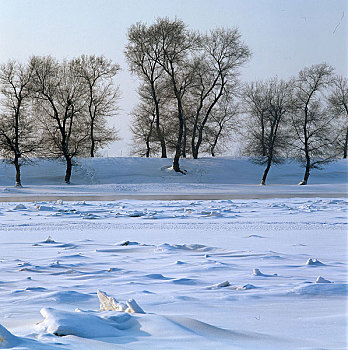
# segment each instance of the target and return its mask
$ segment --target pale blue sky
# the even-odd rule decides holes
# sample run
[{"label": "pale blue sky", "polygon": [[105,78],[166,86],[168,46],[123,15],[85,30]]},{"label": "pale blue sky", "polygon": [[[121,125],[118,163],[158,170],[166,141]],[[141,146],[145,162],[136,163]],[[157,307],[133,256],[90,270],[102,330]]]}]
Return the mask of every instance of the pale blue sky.
[{"label": "pale blue sky", "polygon": [[347,75],[347,21],[348,17],[346,0],[168,0],[10,0],[0,0],[0,62],[4,62],[11,58],[25,59],[32,55],[45,55],[50,54],[58,58],[68,58],[84,54],[103,54],[119,63],[124,71],[117,78],[122,93],[121,112],[116,122],[125,140],[113,146],[108,155],[125,155],[127,147],[125,143],[129,141],[128,114],[136,102],[136,79],[129,76],[123,55],[127,29],[132,24],[138,21],[152,22],[157,16],[180,17],[190,28],[205,31],[219,26],[230,27],[238,27],[244,40],[253,52],[253,56],[242,72],[242,80],[262,79],[276,75],[286,78],[297,73],[303,67],[325,61],[336,68],[337,73]]}]

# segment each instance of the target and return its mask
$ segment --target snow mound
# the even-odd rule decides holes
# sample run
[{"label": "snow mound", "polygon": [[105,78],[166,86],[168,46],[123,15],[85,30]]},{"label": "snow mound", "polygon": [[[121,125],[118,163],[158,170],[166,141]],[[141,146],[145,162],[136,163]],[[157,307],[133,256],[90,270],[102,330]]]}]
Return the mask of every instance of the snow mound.
[{"label": "snow mound", "polygon": [[324,264],[317,259],[315,258],[309,258],[306,263],[306,265],[313,266],[321,266],[326,265]]},{"label": "snow mound", "polygon": [[142,308],[138,305],[134,299],[127,300],[125,304],[123,303],[118,302],[114,297],[109,297],[105,292],[98,290],[97,293],[99,299],[100,305],[100,311],[116,311],[130,313],[138,313],[143,314],[145,313]]},{"label": "snow mound", "polygon": [[89,300],[93,298],[93,296],[88,294],[83,293],[74,291],[61,291],[57,292],[48,293],[45,297],[55,300],[57,303],[62,304],[72,304],[76,305],[77,302],[84,302]]},{"label": "snow mound", "polygon": [[265,274],[261,272],[258,268],[254,268],[253,271],[253,275],[255,276],[270,277],[274,277],[278,275],[276,274],[271,274],[273,275],[267,274]]},{"label": "snow mound", "polygon": [[201,252],[210,251],[214,249],[214,248],[199,244],[182,244],[184,245],[176,244],[171,244],[166,243],[159,245],[158,248],[163,249],[165,249],[171,251],[179,250],[194,251]]},{"label": "snow mound", "polygon": [[36,209],[39,211],[54,211],[57,210],[53,207],[42,205],[36,205]]},{"label": "snow mound", "polygon": [[14,210],[25,210],[28,208],[26,206],[22,204],[20,204],[16,205],[13,209]]},{"label": "snow mound", "polygon": [[39,328],[45,332],[59,336],[74,335],[79,337],[88,338],[115,337],[122,336],[126,331],[134,326],[133,320],[129,314],[123,314],[117,315],[111,314],[112,318],[107,316],[103,318],[98,316],[93,312],[71,312],[58,310],[51,308],[43,308],[40,312],[44,318],[43,322],[39,324]]},{"label": "snow mound", "polygon": [[323,283],[315,283],[307,285],[298,287],[297,287],[292,290],[295,294],[307,296],[331,296],[348,295],[348,284],[343,284]]},{"label": "snow mound", "polygon": [[3,349],[15,347],[19,342],[19,339],[11,333],[4,327],[0,324],[0,348]]}]

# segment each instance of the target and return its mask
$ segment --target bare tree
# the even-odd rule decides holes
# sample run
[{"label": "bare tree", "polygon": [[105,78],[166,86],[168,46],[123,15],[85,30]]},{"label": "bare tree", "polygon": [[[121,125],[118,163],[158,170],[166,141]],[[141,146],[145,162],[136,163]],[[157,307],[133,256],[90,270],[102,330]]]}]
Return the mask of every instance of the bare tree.
[{"label": "bare tree", "polygon": [[192,93],[196,102],[191,141],[192,155],[196,160],[198,157],[199,149],[203,140],[204,129],[214,108],[225,92],[228,85],[230,93],[233,86],[237,85],[238,68],[248,61],[251,55],[247,46],[242,42],[240,34],[237,29],[215,29],[207,35],[201,35],[199,43],[199,53],[196,58],[195,71],[196,82]]},{"label": "bare tree", "polygon": [[131,26],[128,31],[128,43],[125,50],[125,54],[132,72],[142,79],[149,87],[149,92],[154,104],[155,116],[155,126],[158,138],[161,145],[161,158],[167,158],[167,153],[166,144],[161,124],[162,115],[160,105],[161,107],[161,96],[163,95],[165,80],[163,83],[163,78],[164,72],[162,67],[159,62],[160,56],[162,53],[161,43],[154,34],[155,27],[153,26],[148,27],[141,22]]},{"label": "bare tree", "polygon": [[324,99],[322,94],[332,81],[333,68],[325,63],[323,63],[304,68],[300,71],[295,81],[295,90],[293,103],[292,120],[292,125],[294,137],[292,144],[295,150],[294,154],[305,166],[305,172],[303,180],[298,185],[306,185],[310,174],[310,170],[333,159],[334,155],[332,151],[332,147],[334,139],[332,133],[332,125],[331,127],[332,117],[327,112],[322,103]]},{"label": "bare tree", "polygon": [[[148,113],[140,104],[132,113],[133,119],[131,130],[133,134],[133,149],[132,153],[137,155],[144,156],[147,158],[149,158],[151,154],[156,153],[157,147],[152,147],[152,143],[151,143],[154,131],[155,114],[154,111]],[[145,148],[141,146],[145,143]]]},{"label": "bare tree", "polygon": [[176,102],[177,110],[177,118],[178,122],[177,129],[177,139],[175,149],[175,153],[173,161],[173,168],[175,172],[186,173],[180,169],[179,160],[182,154],[182,149],[185,119],[183,98],[189,86],[192,86],[194,77],[190,62],[192,51],[197,44],[197,35],[187,29],[184,23],[179,20],[171,20],[166,18],[162,19],[158,19],[153,26],[153,34],[161,49],[159,57],[159,63],[169,79],[172,93]]},{"label": "bare tree", "polygon": [[206,143],[208,148],[207,150],[211,155],[211,156],[215,158],[216,152],[221,152],[227,148],[232,136],[232,132],[238,128],[239,124],[238,117],[240,113],[239,107],[233,100],[232,94],[227,93],[218,101],[217,108],[212,111],[211,116],[209,120],[205,129],[205,135]]},{"label": "bare tree", "polygon": [[343,156],[343,158],[347,158],[348,140],[348,79],[341,76],[336,76],[333,82],[333,88],[330,95],[328,99],[330,111],[335,117],[335,123],[337,126],[338,137],[337,139],[338,147]]},{"label": "bare tree", "polygon": [[31,66],[21,64],[15,61],[10,61],[6,64],[1,65],[0,70],[1,100],[0,131],[0,154],[11,163],[14,164],[16,171],[16,186],[21,186],[21,176],[20,169],[23,162],[28,156],[33,156],[40,143],[35,122],[30,114],[29,108],[30,100],[30,87],[32,80],[33,71]]},{"label": "bare tree", "polygon": [[71,62],[75,74],[80,78],[86,92],[86,97],[85,97],[87,113],[89,120],[90,156],[94,158],[96,150],[118,139],[116,130],[107,126],[106,118],[111,117],[116,115],[118,110],[117,106],[117,102],[119,98],[119,93],[118,89],[114,84],[113,80],[120,69],[119,65],[113,63],[109,60],[102,56],[89,56],[83,55],[75,59]]},{"label": "bare tree", "polygon": [[[143,83],[138,90],[140,97],[140,102],[134,109],[131,114],[133,118],[132,123],[131,130],[133,134],[133,146],[134,148],[133,153],[142,156],[150,157],[150,155],[156,147],[151,146],[158,140],[155,136],[155,126],[154,126],[156,117],[155,106],[150,92],[149,96],[149,87],[147,83]],[[145,148],[141,145],[145,144]]]},{"label": "bare tree", "polygon": [[257,82],[246,85],[244,97],[247,117],[247,126],[246,137],[247,141],[246,154],[253,156],[256,163],[266,165],[261,182],[262,186],[266,184],[266,179],[272,164],[273,163],[280,163],[287,140],[287,134],[285,126],[285,119],[290,111],[291,103],[292,83],[274,78],[265,82]]},{"label": "bare tree", "polygon": [[80,79],[76,76],[73,65],[69,62],[65,61],[61,64],[48,55],[47,57],[31,57],[31,64],[34,71],[33,82],[33,90],[35,93],[35,112],[41,122],[44,132],[44,142],[46,149],[47,155],[65,159],[66,163],[65,183],[70,183],[72,168],[72,159],[76,156],[87,155],[89,148],[89,124],[83,112],[85,108],[86,101],[84,99],[86,92],[85,88]]}]

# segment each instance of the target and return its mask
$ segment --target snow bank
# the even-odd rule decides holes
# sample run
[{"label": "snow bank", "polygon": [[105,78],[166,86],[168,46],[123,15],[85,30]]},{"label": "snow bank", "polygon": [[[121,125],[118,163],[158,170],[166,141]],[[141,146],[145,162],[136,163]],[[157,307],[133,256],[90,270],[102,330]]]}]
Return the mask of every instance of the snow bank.
[{"label": "snow bank", "polygon": [[7,348],[11,348],[15,346],[19,343],[19,339],[11,333],[4,327],[0,324],[0,346],[1,350],[2,348],[6,349]]},{"label": "snow bank", "polygon": [[117,318],[118,315],[113,315],[113,322],[110,322],[110,318],[107,317],[103,318],[98,316],[93,312],[73,312],[63,311],[52,308],[43,308],[40,312],[44,319],[44,321],[38,325],[40,330],[45,332],[59,336],[74,335],[79,337],[88,338],[113,337],[121,336],[127,328],[132,328],[134,322],[128,322],[131,320],[131,316],[127,314],[126,315],[122,314]]},{"label": "snow bank", "polygon": [[[206,184],[259,184],[264,170],[263,166],[257,165],[244,158],[235,159],[231,157],[191,159],[181,159],[182,168],[188,170],[186,175],[179,174],[168,170],[172,163],[172,159],[125,157],[119,158],[76,158],[72,176],[72,183],[81,185],[114,184],[145,184],[154,183],[158,184],[179,183]],[[22,170],[22,180],[25,185],[56,185],[64,183],[65,166],[64,162],[57,160],[45,160],[41,159],[32,164],[25,165]],[[326,165],[322,171],[313,169],[309,180],[309,184],[346,183],[347,167],[347,160],[340,160]],[[272,167],[269,174],[268,184],[296,184],[303,178],[304,170],[302,166],[295,162],[288,161],[281,165]],[[0,163],[0,186],[12,186],[14,182],[14,167],[5,163]]]}]

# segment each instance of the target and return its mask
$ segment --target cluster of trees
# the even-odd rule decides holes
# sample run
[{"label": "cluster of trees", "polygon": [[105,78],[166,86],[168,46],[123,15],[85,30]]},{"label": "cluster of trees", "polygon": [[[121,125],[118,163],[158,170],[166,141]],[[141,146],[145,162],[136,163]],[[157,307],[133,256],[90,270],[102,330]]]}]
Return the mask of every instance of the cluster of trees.
[{"label": "cluster of trees", "polygon": [[303,185],[307,184],[311,169],[319,167],[324,164],[340,157],[347,158],[348,126],[348,79],[334,75],[334,69],[325,63],[305,67],[298,75],[286,81],[276,78],[244,84],[241,95],[242,113],[240,117],[244,128],[239,131],[243,134],[244,144],[244,153],[254,158],[257,163],[267,165],[262,177],[261,184],[265,184],[268,173],[272,164],[280,163],[286,158],[296,159],[304,165],[305,170],[303,180],[298,184]]},{"label": "cluster of trees", "polygon": [[[182,21],[165,18],[159,18],[151,25],[140,23],[131,26],[128,32],[128,44],[125,51],[131,70],[142,80],[139,89],[140,101],[133,113],[132,129],[135,143],[140,148],[135,151],[139,154],[149,156],[160,152],[162,158],[167,157],[168,151],[174,152],[173,169],[178,172],[182,172],[179,163],[180,156],[184,157],[189,153],[196,159],[202,147],[206,147],[205,139],[214,153],[222,129],[230,127],[233,123],[230,112],[235,113],[231,109],[238,84],[238,78],[239,68],[250,59],[250,52],[247,46],[242,42],[241,37],[237,29],[216,29],[207,34],[202,34],[188,29]],[[145,149],[140,147],[145,143]]]},{"label": "cluster of trees", "polygon": [[243,84],[238,79],[239,68],[248,61],[251,55],[248,48],[242,41],[238,29],[216,29],[207,34],[203,34],[189,30],[182,21],[163,18],[148,26],[142,23],[135,24],[128,30],[128,44],[125,51],[131,71],[141,79],[139,90],[140,101],[133,112],[132,128],[134,143],[134,153],[143,156],[159,155],[164,159],[168,152],[174,153],[173,169],[180,173],[179,159],[189,154],[196,159],[200,152],[210,152],[214,157],[216,150],[223,149],[234,134],[242,135],[244,154],[251,157],[258,163],[267,165],[260,184],[265,184],[268,173],[272,164],[281,162],[285,158],[296,158],[304,164],[305,172],[301,185],[307,184],[311,169],[340,156],[347,157],[348,128],[348,79],[334,75],[334,69],[325,63],[311,66],[300,71],[297,76],[285,81],[277,78]]},{"label": "cluster of trees", "polygon": [[20,169],[22,164],[31,157],[52,157],[65,159],[66,164],[65,182],[69,184],[71,175],[73,158],[77,156],[89,156],[94,157],[97,150],[117,139],[117,131],[107,126],[106,118],[116,114],[119,95],[118,88],[113,84],[114,77],[120,69],[118,65],[103,57],[89,56],[82,56],[77,58],[60,62],[50,56],[42,57],[32,57],[25,65],[14,60],[0,66],[0,107],[0,155],[9,162],[14,164],[16,171],[16,185],[21,187],[21,176]]},{"label": "cluster of trees", "polygon": [[[242,40],[238,29],[215,29],[206,34],[191,30],[179,19],[158,18],[153,24],[136,23],[129,28],[125,54],[131,71],[140,79],[139,102],[132,112],[131,130],[133,134],[134,154],[148,157],[173,155],[173,169],[177,172],[186,173],[180,168],[179,159],[188,155],[197,159],[200,153],[209,153],[213,156],[227,147],[231,139],[237,135],[242,141],[245,154],[266,167],[260,184],[264,184],[272,164],[281,162],[285,158],[296,158],[304,164],[305,172],[302,184],[307,183],[311,169],[340,156],[347,158],[348,128],[348,79],[335,75],[332,67],[324,63],[305,68],[294,77],[286,81],[276,78],[243,84],[239,79],[240,68],[251,58],[251,52]],[[51,57],[32,57],[25,65],[13,60],[0,66],[0,155],[16,167],[16,185],[21,186],[20,167],[30,157],[53,157],[65,159],[66,164],[65,182],[70,183],[73,158],[79,156],[95,156],[97,150],[118,138],[116,130],[108,126],[107,118],[117,113],[118,89],[114,84],[114,78],[121,67],[104,57],[83,56],[60,62]]]}]

